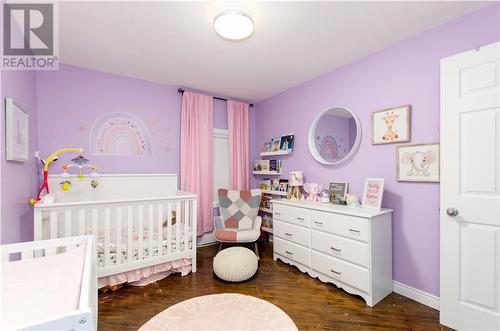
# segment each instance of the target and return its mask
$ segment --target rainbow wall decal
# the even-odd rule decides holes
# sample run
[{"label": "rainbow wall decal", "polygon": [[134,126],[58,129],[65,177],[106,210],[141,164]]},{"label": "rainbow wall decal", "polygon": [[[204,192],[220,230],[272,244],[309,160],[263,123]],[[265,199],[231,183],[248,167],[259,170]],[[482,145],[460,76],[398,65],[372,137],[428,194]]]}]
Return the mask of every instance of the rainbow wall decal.
[{"label": "rainbow wall decal", "polygon": [[320,154],[325,160],[330,161],[337,161],[339,158],[338,148],[336,140],[332,136],[326,135],[322,140],[320,146]]},{"label": "rainbow wall decal", "polygon": [[151,154],[151,141],[149,131],[141,119],[131,113],[121,112],[114,112],[105,114],[98,118],[93,124],[90,131],[90,150],[93,155],[147,155]]}]

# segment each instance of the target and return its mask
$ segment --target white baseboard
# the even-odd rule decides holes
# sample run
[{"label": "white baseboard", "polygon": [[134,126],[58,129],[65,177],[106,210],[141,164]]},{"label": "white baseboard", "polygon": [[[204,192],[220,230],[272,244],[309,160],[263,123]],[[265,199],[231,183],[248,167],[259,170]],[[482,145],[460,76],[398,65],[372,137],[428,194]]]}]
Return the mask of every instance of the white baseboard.
[{"label": "white baseboard", "polygon": [[393,280],[393,292],[397,293],[432,308],[438,310],[440,309],[440,298],[436,296],[431,294],[409,286]]}]

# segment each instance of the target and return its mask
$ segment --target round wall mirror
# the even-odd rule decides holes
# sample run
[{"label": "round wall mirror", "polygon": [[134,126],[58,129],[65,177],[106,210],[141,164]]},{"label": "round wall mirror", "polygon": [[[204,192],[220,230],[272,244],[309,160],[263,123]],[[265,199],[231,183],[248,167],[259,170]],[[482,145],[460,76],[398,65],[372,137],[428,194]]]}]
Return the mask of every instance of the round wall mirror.
[{"label": "round wall mirror", "polygon": [[346,161],[351,158],[359,146],[361,139],[361,124],[356,114],[349,109],[344,107],[333,107],[323,111],[314,119],[309,130],[309,149],[313,157],[319,162],[323,164],[332,165],[339,164]]}]

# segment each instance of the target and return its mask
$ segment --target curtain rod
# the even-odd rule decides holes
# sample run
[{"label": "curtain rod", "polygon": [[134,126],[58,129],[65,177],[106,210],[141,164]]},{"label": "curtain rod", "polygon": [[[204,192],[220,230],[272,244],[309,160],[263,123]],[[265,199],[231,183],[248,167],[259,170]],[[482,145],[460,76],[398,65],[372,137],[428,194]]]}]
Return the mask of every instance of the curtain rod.
[{"label": "curtain rod", "polygon": [[[225,98],[224,98],[213,96],[214,99],[225,101],[229,101]],[[183,94],[185,91],[184,89],[180,88],[178,90],[179,93]],[[252,107],[254,106],[253,103],[250,103],[249,106]]]}]

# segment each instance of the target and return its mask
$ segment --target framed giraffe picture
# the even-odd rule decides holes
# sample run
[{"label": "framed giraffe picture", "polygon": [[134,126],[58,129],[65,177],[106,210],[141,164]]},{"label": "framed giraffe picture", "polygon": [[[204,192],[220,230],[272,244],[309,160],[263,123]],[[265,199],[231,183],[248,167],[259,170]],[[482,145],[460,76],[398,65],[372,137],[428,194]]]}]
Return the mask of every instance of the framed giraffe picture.
[{"label": "framed giraffe picture", "polygon": [[411,129],[410,130],[411,105],[405,105],[397,107],[385,109],[373,112],[372,115],[372,145],[380,144],[384,144],[404,142],[410,141]]}]

